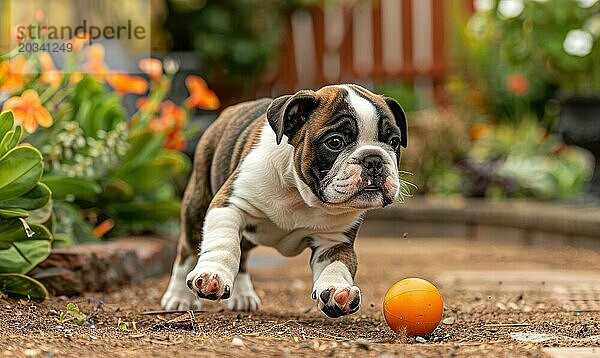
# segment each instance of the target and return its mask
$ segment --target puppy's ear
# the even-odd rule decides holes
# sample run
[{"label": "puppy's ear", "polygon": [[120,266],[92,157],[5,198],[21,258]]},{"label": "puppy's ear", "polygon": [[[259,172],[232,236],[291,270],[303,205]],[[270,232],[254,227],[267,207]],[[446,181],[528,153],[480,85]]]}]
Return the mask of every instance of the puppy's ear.
[{"label": "puppy's ear", "polygon": [[311,112],[315,109],[318,104],[315,92],[310,90],[301,90],[295,94],[278,97],[271,103],[267,110],[267,119],[270,125],[276,134],[276,140],[277,144],[281,143],[283,135],[290,136],[298,130],[306,121]]},{"label": "puppy's ear", "polygon": [[394,115],[396,124],[399,128],[401,132],[401,146],[405,148],[407,147],[407,122],[405,113],[403,109],[397,101],[391,98],[387,97],[383,97],[383,98]]}]

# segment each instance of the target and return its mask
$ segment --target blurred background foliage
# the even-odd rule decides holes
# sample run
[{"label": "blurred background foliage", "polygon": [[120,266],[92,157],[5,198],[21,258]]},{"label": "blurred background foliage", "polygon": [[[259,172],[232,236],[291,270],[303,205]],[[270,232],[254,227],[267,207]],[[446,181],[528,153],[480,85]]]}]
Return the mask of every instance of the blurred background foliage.
[{"label": "blurred background foliage", "polygon": [[250,98],[259,79],[276,64],[281,43],[286,30],[284,21],[292,11],[321,3],[319,0],[227,0],[217,1],[195,0],[167,0],[163,6],[169,15],[164,19],[162,33],[166,39],[163,50],[176,51],[194,51],[200,63],[198,73],[205,78],[221,93],[236,93],[237,98]]},{"label": "blurred background foliage", "polygon": [[[31,132],[26,139],[39,149],[45,159],[43,180],[53,191],[55,210],[63,213],[56,232],[57,242],[98,237],[95,227],[110,219],[110,229],[99,236],[151,230],[158,217],[175,218],[189,159],[179,153],[190,140],[189,153],[200,130],[187,126],[188,118],[208,122],[214,118],[215,101],[188,108],[183,115],[165,102],[172,100],[182,102],[191,88],[208,88],[202,79],[189,85],[185,77],[195,72],[204,77],[228,103],[253,97],[257,83],[275,70],[287,29],[284,21],[295,11],[324,5],[326,0],[153,0],[153,50],[164,59],[160,79],[147,74],[150,86],[134,93],[122,88],[127,81],[139,85],[139,79],[112,80],[98,76],[84,76],[73,81],[68,77],[44,83],[44,75],[10,89],[0,70],[0,81],[5,93],[19,96],[28,88],[38,88],[43,105],[52,112],[54,122],[50,127]],[[404,168],[412,173],[421,193],[449,196],[456,195],[496,198],[511,197],[532,197],[546,200],[571,197],[579,194],[590,171],[590,157],[578,149],[566,146],[554,133],[563,98],[600,93],[600,3],[596,1],[570,0],[477,0],[474,12],[470,12],[464,1],[452,0],[447,3],[448,47],[452,59],[442,102],[435,97],[424,79],[373,81],[364,85],[398,100],[409,113],[410,145],[404,157]],[[179,53],[187,53],[199,60],[190,65],[170,59]],[[162,122],[169,116],[178,118],[176,128]],[[143,105],[131,106],[141,98],[152,105],[143,110]],[[352,4],[353,0],[334,0]]]},{"label": "blurred background foliage", "polygon": [[[475,13],[469,13],[462,2],[452,1],[450,22],[452,67],[446,87],[451,102],[448,110],[436,113],[440,121],[431,120],[432,114],[416,115],[412,122],[419,131],[415,140],[424,132],[443,133],[440,138],[430,134],[425,141],[429,142],[417,156],[423,158],[415,169],[419,174],[419,186],[425,192],[443,196],[462,195],[497,199],[509,197],[532,197],[544,200],[574,198],[581,194],[590,175],[592,162],[590,154],[578,148],[566,146],[556,131],[563,99],[574,95],[583,96],[599,94],[600,48],[598,44],[600,32],[595,32],[600,12],[600,3],[592,1],[553,0],[543,1],[521,1],[490,0],[475,2]],[[585,52],[574,53],[569,47],[569,34],[578,29],[589,29],[593,35]]]}]

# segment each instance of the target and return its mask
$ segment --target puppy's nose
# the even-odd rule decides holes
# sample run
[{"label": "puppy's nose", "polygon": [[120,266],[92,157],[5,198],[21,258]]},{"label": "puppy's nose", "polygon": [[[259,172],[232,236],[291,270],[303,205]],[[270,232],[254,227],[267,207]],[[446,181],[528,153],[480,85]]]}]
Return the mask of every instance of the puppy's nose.
[{"label": "puppy's nose", "polygon": [[379,155],[369,155],[362,159],[362,165],[366,170],[369,175],[373,176],[373,177],[381,174],[383,165],[382,161],[382,157]]}]

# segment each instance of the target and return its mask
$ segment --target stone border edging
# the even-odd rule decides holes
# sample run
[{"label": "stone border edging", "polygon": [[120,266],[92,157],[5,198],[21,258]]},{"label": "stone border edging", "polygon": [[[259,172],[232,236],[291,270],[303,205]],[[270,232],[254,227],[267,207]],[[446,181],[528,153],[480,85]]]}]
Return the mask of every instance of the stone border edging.
[{"label": "stone border edging", "polygon": [[79,295],[85,292],[106,291],[113,290],[123,285],[138,282],[144,279],[165,274],[171,270],[176,251],[177,242],[173,239],[151,236],[140,236],[120,238],[104,242],[78,244],[70,247],[53,249],[49,257],[31,272],[31,276],[43,283],[52,295]]},{"label": "stone border edging", "polygon": [[421,197],[409,198],[404,204],[396,204],[388,208],[371,212],[367,216],[367,222],[392,220],[400,224],[404,223],[438,225],[446,224],[465,225],[467,236],[472,236],[478,226],[516,229],[531,233],[535,232],[548,233],[570,237],[600,238],[600,207],[579,207],[562,204],[527,201],[491,202],[480,199],[469,199],[454,201],[431,200]]}]

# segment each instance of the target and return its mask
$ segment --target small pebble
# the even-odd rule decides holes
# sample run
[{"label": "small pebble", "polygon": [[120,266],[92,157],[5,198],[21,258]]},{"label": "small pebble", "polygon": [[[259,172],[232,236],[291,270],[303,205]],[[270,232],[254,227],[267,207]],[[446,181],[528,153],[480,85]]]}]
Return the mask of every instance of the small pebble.
[{"label": "small pebble", "polygon": [[310,345],[306,342],[302,342],[299,344],[299,348],[305,349],[309,349],[310,347]]},{"label": "small pebble", "polygon": [[426,343],[427,341],[426,339],[420,336],[418,336],[415,338],[416,342],[421,343]]},{"label": "small pebble", "polygon": [[523,312],[528,313],[532,311],[532,307],[528,305],[525,305],[522,309]]},{"label": "small pebble", "polygon": [[41,355],[42,351],[39,349],[27,349],[23,351],[23,354],[28,357],[35,357],[39,355]]},{"label": "small pebble", "polygon": [[57,316],[59,315],[58,311],[57,311],[53,309],[49,310],[47,313],[47,315],[52,316]]},{"label": "small pebble", "polygon": [[519,310],[519,306],[513,302],[510,302],[508,305],[508,307],[512,309],[513,310]]},{"label": "small pebble", "polygon": [[497,306],[495,307],[501,310],[505,310],[507,309],[506,305],[500,302],[497,302],[495,306]]},{"label": "small pebble", "polygon": [[451,325],[455,323],[455,318],[453,317],[448,317],[446,318],[441,322],[446,325]]},{"label": "small pebble", "polygon": [[368,340],[364,339],[357,339],[356,342],[357,346],[362,349],[367,350],[371,349],[370,348],[370,343]]},{"label": "small pebble", "polygon": [[243,347],[244,345],[244,343],[241,338],[237,337],[234,337],[231,342],[231,344],[235,347]]},{"label": "small pebble", "polygon": [[380,358],[397,358],[398,356],[394,354],[388,353],[382,353],[382,354],[377,357]]}]

